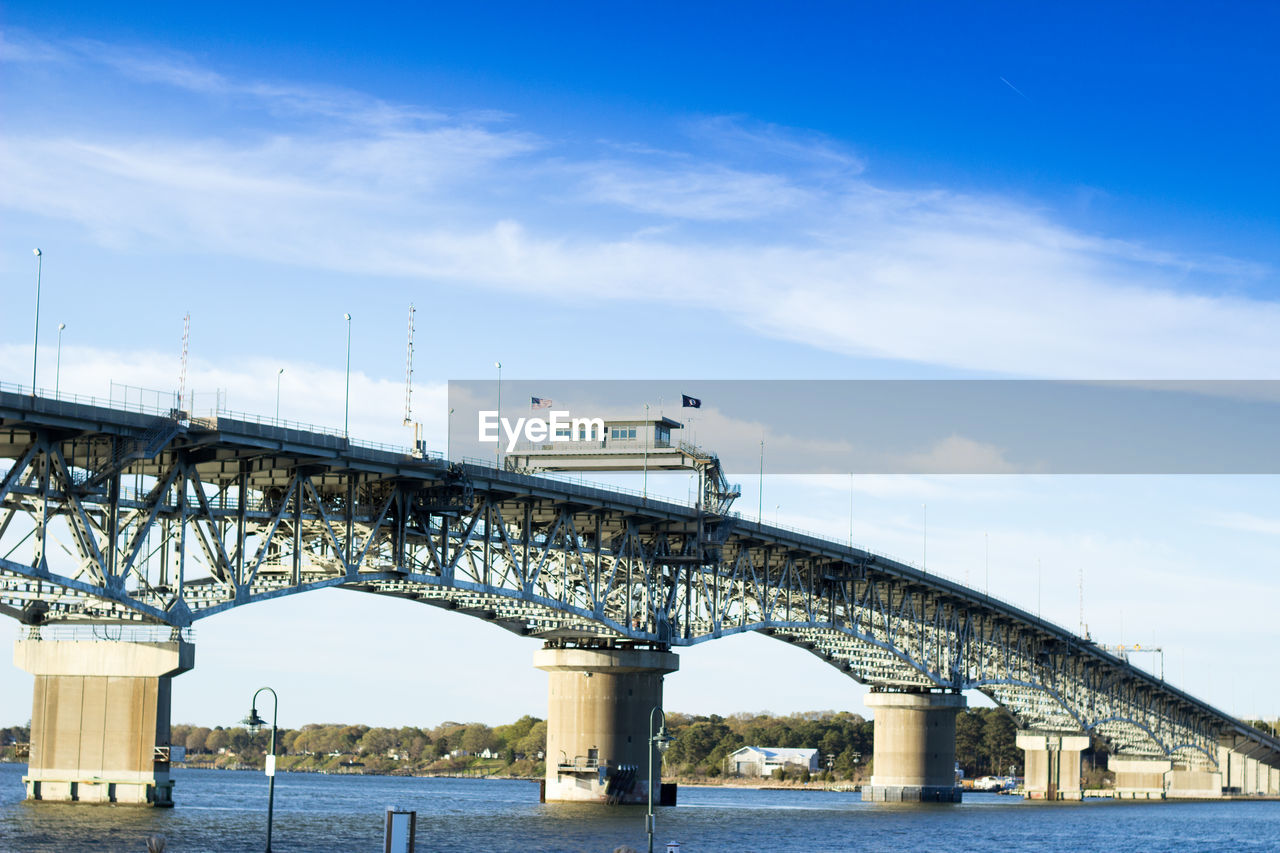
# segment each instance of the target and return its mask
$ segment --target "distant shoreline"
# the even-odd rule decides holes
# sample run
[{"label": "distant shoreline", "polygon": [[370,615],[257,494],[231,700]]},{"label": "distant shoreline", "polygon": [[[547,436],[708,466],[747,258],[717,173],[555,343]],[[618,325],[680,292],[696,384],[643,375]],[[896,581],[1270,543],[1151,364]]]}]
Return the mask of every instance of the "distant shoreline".
[{"label": "distant shoreline", "polygon": [[[689,788],[727,788],[757,790],[806,792],[832,792],[853,793],[861,790],[861,784],[812,782],[789,784],[753,784],[753,780],[746,779],[715,782],[704,779],[688,779],[684,777],[664,777],[662,781]],[[311,775],[467,779],[482,781],[524,781],[534,783],[541,781],[542,776],[517,776],[493,774],[485,775],[450,773],[377,772],[360,769],[333,771],[314,769],[287,769],[281,768],[279,772]],[[172,765],[174,769],[262,772],[262,768],[248,765],[219,767],[211,764],[190,764],[183,762]],[[26,762],[10,759],[0,759],[0,764],[26,764]]]}]

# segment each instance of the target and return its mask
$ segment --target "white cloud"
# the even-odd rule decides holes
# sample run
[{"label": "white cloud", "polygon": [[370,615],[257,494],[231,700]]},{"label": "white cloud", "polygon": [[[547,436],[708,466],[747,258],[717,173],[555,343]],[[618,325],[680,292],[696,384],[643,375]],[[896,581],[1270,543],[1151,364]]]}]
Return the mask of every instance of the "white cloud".
[{"label": "white cloud", "polygon": [[1001,448],[957,435],[951,435],[939,441],[923,452],[908,455],[902,460],[905,470],[926,473],[967,474],[1002,474],[1015,473],[1016,467],[1006,459]]},{"label": "white cloud", "polygon": [[404,276],[566,299],[643,299],[729,319],[759,333],[832,351],[970,370],[1058,377],[1229,378],[1268,377],[1280,370],[1280,304],[1223,293],[1275,273],[1247,261],[1186,255],[1072,230],[1043,210],[997,197],[886,188],[860,172],[862,163],[827,139],[732,119],[708,119],[696,126],[697,141],[724,156],[633,153],[613,144],[609,160],[575,153],[531,130],[497,129],[421,107],[389,104],[370,96],[298,85],[235,80],[180,57],[128,53],[107,45],[83,42],[61,49],[82,61],[181,88],[197,100],[231,94],[281,108],[267,129],[248,122],[234,139],[192,130],[187,137],[133,136],[121,129],[51,136],[12,128],[0,149],[6,208],[77,222],[102,242],[125,249],[143,244],[329,270]]},{"label": "white cloud", "polygon": [[603,164],[591,168],[586,179],[585,198],[591,201],[616,205],[642,212],[683,219],[719,221],[746,220],[797,208],[809,201],[811,196],[781,176],[745,172],[717,167],[690,168],[665,171],[639,168],[626,164]]},{"label": "white cloud", "polygon": [[1218,513],[1210,517],[1207,521],[1210,525],[1227,529],[1273,536],[1280,536],[1280,516],[1274,517],[1267,517],[1241,512]]}]

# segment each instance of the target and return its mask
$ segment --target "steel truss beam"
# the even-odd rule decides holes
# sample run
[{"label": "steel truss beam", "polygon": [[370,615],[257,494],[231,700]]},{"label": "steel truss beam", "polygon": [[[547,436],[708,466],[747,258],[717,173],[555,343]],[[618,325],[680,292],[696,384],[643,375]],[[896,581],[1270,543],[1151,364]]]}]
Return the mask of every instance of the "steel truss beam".
[{"label": "steel truss beam", "polygon": [[461,466],[351,445],[342,439],[236,421],[184,422],[0,393],[0,556],[0,612],[28,622],[143,622],[180,627],[233,607],[328,587],[406,598],[480,617],[516,633],[559,643],[689,645],[754,630],[806,649],[860,682],[888,690],[980,690],[1011,711],[1023,728],[1097,731],[1121,755],[1174,757],[1195,766],[1215,766],[1219,737],[1229,729],[1280,750],[1280,744],[1083,640],[1005,603],[874,554],[730,517],[701,517],[690,507],[474,465]]}]

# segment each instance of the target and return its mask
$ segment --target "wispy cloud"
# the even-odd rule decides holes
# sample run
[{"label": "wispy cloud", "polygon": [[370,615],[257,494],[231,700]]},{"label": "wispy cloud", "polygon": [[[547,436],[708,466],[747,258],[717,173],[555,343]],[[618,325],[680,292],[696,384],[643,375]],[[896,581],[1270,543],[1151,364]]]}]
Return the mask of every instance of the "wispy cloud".
[{"label": "wispy cloud", "polygon": [[1270,517],[1261,516],[1245,513],[1236,512],[1234,513],[1219,513],[1212,516],[1208,519],[1208,523],[1214,526],[1226,529],[1273,536],[1280,536],[1280,516]]},{"label": "wispy cloud", "polygon": [[585,180],[584,197],[590,201],[621,206],[636,211],[683,219],[718,221],[753,219],[794,209],[811,200],[811,195],[779,175],[751,173],[717,167],[693,167],[681,170],[654,170],[621,163],[592,165]]},{"label": "wispy cloud", "polygon": [[734,118],[706,118],[693,124],[689,151],[649,151],[646,139],[586,151],[510,121],[496,125],[356,93],[291,83],[236,80],[181,56],[130,51],[96,42],[50,45],[27,40],[16,47],[18,59],[94,67],[189,93],[194,100],[244,98],[246,110],[266,108],[272,121],[240,127],[234,137],[197,129],[136,135],[121,127],[53,136],[12,126],[0,147],[5,208],[75,221],[104,243],[124,247],[141,242],[321,269],[417,277],[565,299],[656,300],[727,319],[755,332],[840,353],[1031,376],[1184,378],[1271,377],[1280,369],[1280,304],[1231,294],[1275,273],[1249,261],[1190,255],[1066,227],[1048,212],[1009,199],[933,189],[900,189],[877,184],[858,158],[824,137]]}]

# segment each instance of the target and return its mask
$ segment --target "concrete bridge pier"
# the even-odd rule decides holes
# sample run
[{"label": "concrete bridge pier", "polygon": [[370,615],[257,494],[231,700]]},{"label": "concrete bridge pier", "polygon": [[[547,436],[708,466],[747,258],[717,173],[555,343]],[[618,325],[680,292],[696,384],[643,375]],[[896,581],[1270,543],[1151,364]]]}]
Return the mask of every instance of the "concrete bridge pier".
[{"label": "concrete bridge pier", "polygon": [[1194,769],[1188,765],[1175,763],[1172,769],[1165,774],[1165,796],[1170,799],[1199,799],[1218,798],[1222,797],[1223,778],[1221,773],[1205,769]]},{"label": "concrete bridge pier", "polygon": [[865,703],[874,710],[874,764],[870,785],[863,787],[863,800],[879,802],[960,802],[962,793],[955,776],[955,717],[966,705],[966,700],[959,693],[893,692],[872,691],[866,698]]},{"label": "concrete bridge pier", "polygon": [[1267,746],[1254,743],[1238,735],[1224,735],[1220,740],[1218,750],[1218,762],[1224,788],[1232,793],[1249,794],[1280,795],[1280,755]]},{"label": "concrete bridge pier", "polygon": [[70,802],[91,802],[173,806],[172,781],[169,774],[170,678],[194,666],[194,644],[180,640],[168,642],[125,642],[101,640],[46,640],[31,638],[15,642],[14,664],[35,675],[28,774],[24,778],[27,799]]},{"label": "concrete bridge pier", "polygon": [[1126,758],[1122,756],[1111,756],[1108,760],[1108,767],[1115,775],[1114,789],[1118,798],[1133,799],[1161,799],[1165,797],[1166,777],[1173,769],[1173,762],[1169,759],[1145,758]]},{"label": "concrete bridge pier", "polygon": [[[534,666],[549,673],[549,692],[545,796],[547,802],[647,803],[648,792],[649,730],[651,709],[662,706],[663,675],[678,670],[678,656],[666,650],[622,648],[566,648],[546,647],[535,652]],[[654,753],[655,793],[660,789],[660,754]]]},{"label": "concrete bridge pier", "polygon": [[1082,800],[1081,775],[1081,752],[1091,744],[1088,734],[1075,732],[1018,731],[1015,744],[1024,751],[1024,789],[1029,800]]}]

